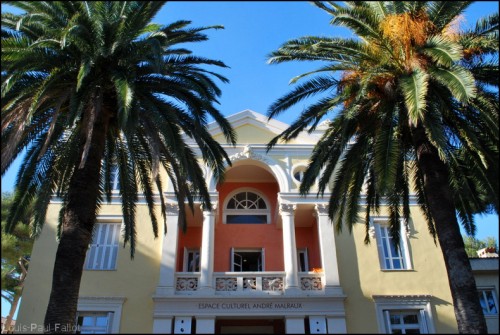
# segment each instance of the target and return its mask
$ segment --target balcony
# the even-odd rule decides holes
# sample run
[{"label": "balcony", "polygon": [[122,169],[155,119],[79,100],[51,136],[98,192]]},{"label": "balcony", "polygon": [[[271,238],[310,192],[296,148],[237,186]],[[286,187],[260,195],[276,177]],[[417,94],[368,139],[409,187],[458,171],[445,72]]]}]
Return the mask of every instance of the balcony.
[{"label": "balcony", "polygon": [[[285,288],[285,272],[214,272],[213,281],[216,295],[283,295]],[[175,281],[176,285],[175,294],[184,295],[189,295],[196,294],[200,277],[200,273],[196,272],[177,272],[175,275]],[[298,274],[300,289],[306,294],[316,293],[319,294],[323,293],[324,281],[324,275],[320,273],[310,272],[302,272]]]}]

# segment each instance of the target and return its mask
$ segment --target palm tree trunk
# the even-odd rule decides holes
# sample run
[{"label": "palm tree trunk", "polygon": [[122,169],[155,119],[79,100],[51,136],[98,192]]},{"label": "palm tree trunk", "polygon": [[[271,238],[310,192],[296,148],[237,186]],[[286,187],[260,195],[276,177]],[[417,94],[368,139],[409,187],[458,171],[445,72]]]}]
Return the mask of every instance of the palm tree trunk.
[{"label": "palm tree trunk", "polygon": [[424,128],[420,125],[414,128],[414,143],[417,153],[418,164],[424,176],[424,187],[432,217],[434,221],[437,236],[443,255],[447,271],[459,333],[464,334],[487,334],[487,328],[481,305],[479,301],[475,279],[473,275],[469,259],[466,252],[456,215],[452,191],[449,185],[449,174],[447,166],[440,160],[437,150],[427,139]]},{"label": "palm tree trunk", "polygon": [[[106,133],[110,116],[101,109],[93,125],[91,144],[85,164],[82,168],[78,168],[80,162],[75,162],[75,169],[69,186],[67,202],[63,216],[61,236],[56,255],[53,273],[52,289],[44,322],[45,333],[74,333],[80,284],[87,250],[92,238],[92,233],[96,218],[97,202],[99,195],[99,182],[101,162],[104,153]],[[82,143],[80,153],[82,153],[86,134],[82,134]]]},{"label": "palm tree trunk", "polygon": [[21,274],[19,278],[18,285],[19,291],[14,295],[12,300],[10,309],[2,330],[2,333],[9,334],[14,333],[11,330],[11,326],[13,319],[15,313],[21,297],[22,297],[22,293],[27,272],[24,262],[29,263],[24,257],[21,257],[18,262],[21,269]]}]

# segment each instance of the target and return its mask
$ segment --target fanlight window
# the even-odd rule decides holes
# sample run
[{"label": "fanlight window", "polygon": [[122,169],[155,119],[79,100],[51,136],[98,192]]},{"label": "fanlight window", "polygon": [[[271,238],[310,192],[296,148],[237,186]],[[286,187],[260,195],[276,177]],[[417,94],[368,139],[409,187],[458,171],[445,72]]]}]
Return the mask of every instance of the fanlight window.
[{"label": "fanlight window", "polygon": [[267,224],[269,221],[269,207],[265,200],[259,195],[253,192],[247,191],[240,192],[231,197],[226,206],[225,213],[225,223],[230,224]]}]

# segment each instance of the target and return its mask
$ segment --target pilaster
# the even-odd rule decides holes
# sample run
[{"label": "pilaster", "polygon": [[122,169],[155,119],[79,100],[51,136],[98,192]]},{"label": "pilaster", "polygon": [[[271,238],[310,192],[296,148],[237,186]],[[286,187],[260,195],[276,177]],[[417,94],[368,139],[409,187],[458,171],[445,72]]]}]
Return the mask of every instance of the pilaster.
[{"label": "pilaster", "polygon": [[292,204],[284,204],[282,202],[279,206],[279,211],[282,218],[283,242],[284,266],[286,275],[285,282],[285,294],[295,294],[300,292],[298,277],[297,250],[296,245],[294,219],[294,213],[296,206]]},{"label": "pilaster", "polygon": [[167,203],[166,206],[166,218],[167,232],[163,235],[162,252],[160,267],[160,276],[158,285],[156,291],[156,295],[173,295],[175,292],[175,266],[177,257],[178,237],[178,222],[179,208],[177,204]]}]

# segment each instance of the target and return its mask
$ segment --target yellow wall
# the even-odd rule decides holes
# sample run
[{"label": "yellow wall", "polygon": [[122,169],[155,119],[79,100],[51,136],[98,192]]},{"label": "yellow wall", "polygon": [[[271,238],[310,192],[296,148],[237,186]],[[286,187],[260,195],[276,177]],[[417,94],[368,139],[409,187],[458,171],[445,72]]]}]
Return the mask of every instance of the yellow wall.
[{"label": "yellow wall", "polygon": [[[137,232],[137,237],[135,257],[131,261],[129,245],[123,248],[123,238],[120,236],[120,246],[117,258],[117,269],[113,271],[84,271],[80,291],[80,296],[119,297],[127,297],[123,305],[120,332],[133,333],[152,333],[153,302],[152,297],[158,284],[163,228],[159,208],[156,216],[160,220],[159,237],[155,239],[151,226],[149,215],[146,205],[138,205],[136,222]],[[55,229],[60,206],[56,204],[49,206],[47,221],[40,237],[35,243],[17,322],[18,330],[23,325],[28,325],[28,330],[31,324],[42,325],[48,302],[51,289],[53,266],[57,245]],[[117,204],[103,205],[99,215],[116,215],[121,216],[121,206]]]},{"label": "yellow wall", "polygon": [[448,285],[446,270],[440,247],[435,245],[428,231],[423,217],[418,208],[414,207],[412,211],[412,219],[410,223],[410,232],[409,245],[412,270],[398,271],[384,271],[380,269],[376,240],[372,239],[370,244],[364,245],[365,229],[364,223],[355,225],[351,236],[346,226],[336,237],[339,267],[340,283],[347,297],[345,301],[347,325],[348,333],[371,333],[378,332],[375,305],[372,298],[373,295],[432,295],[431,303],[435,329],[437,333],[457,333],[457,327],[453,309],[451,295]]}]

